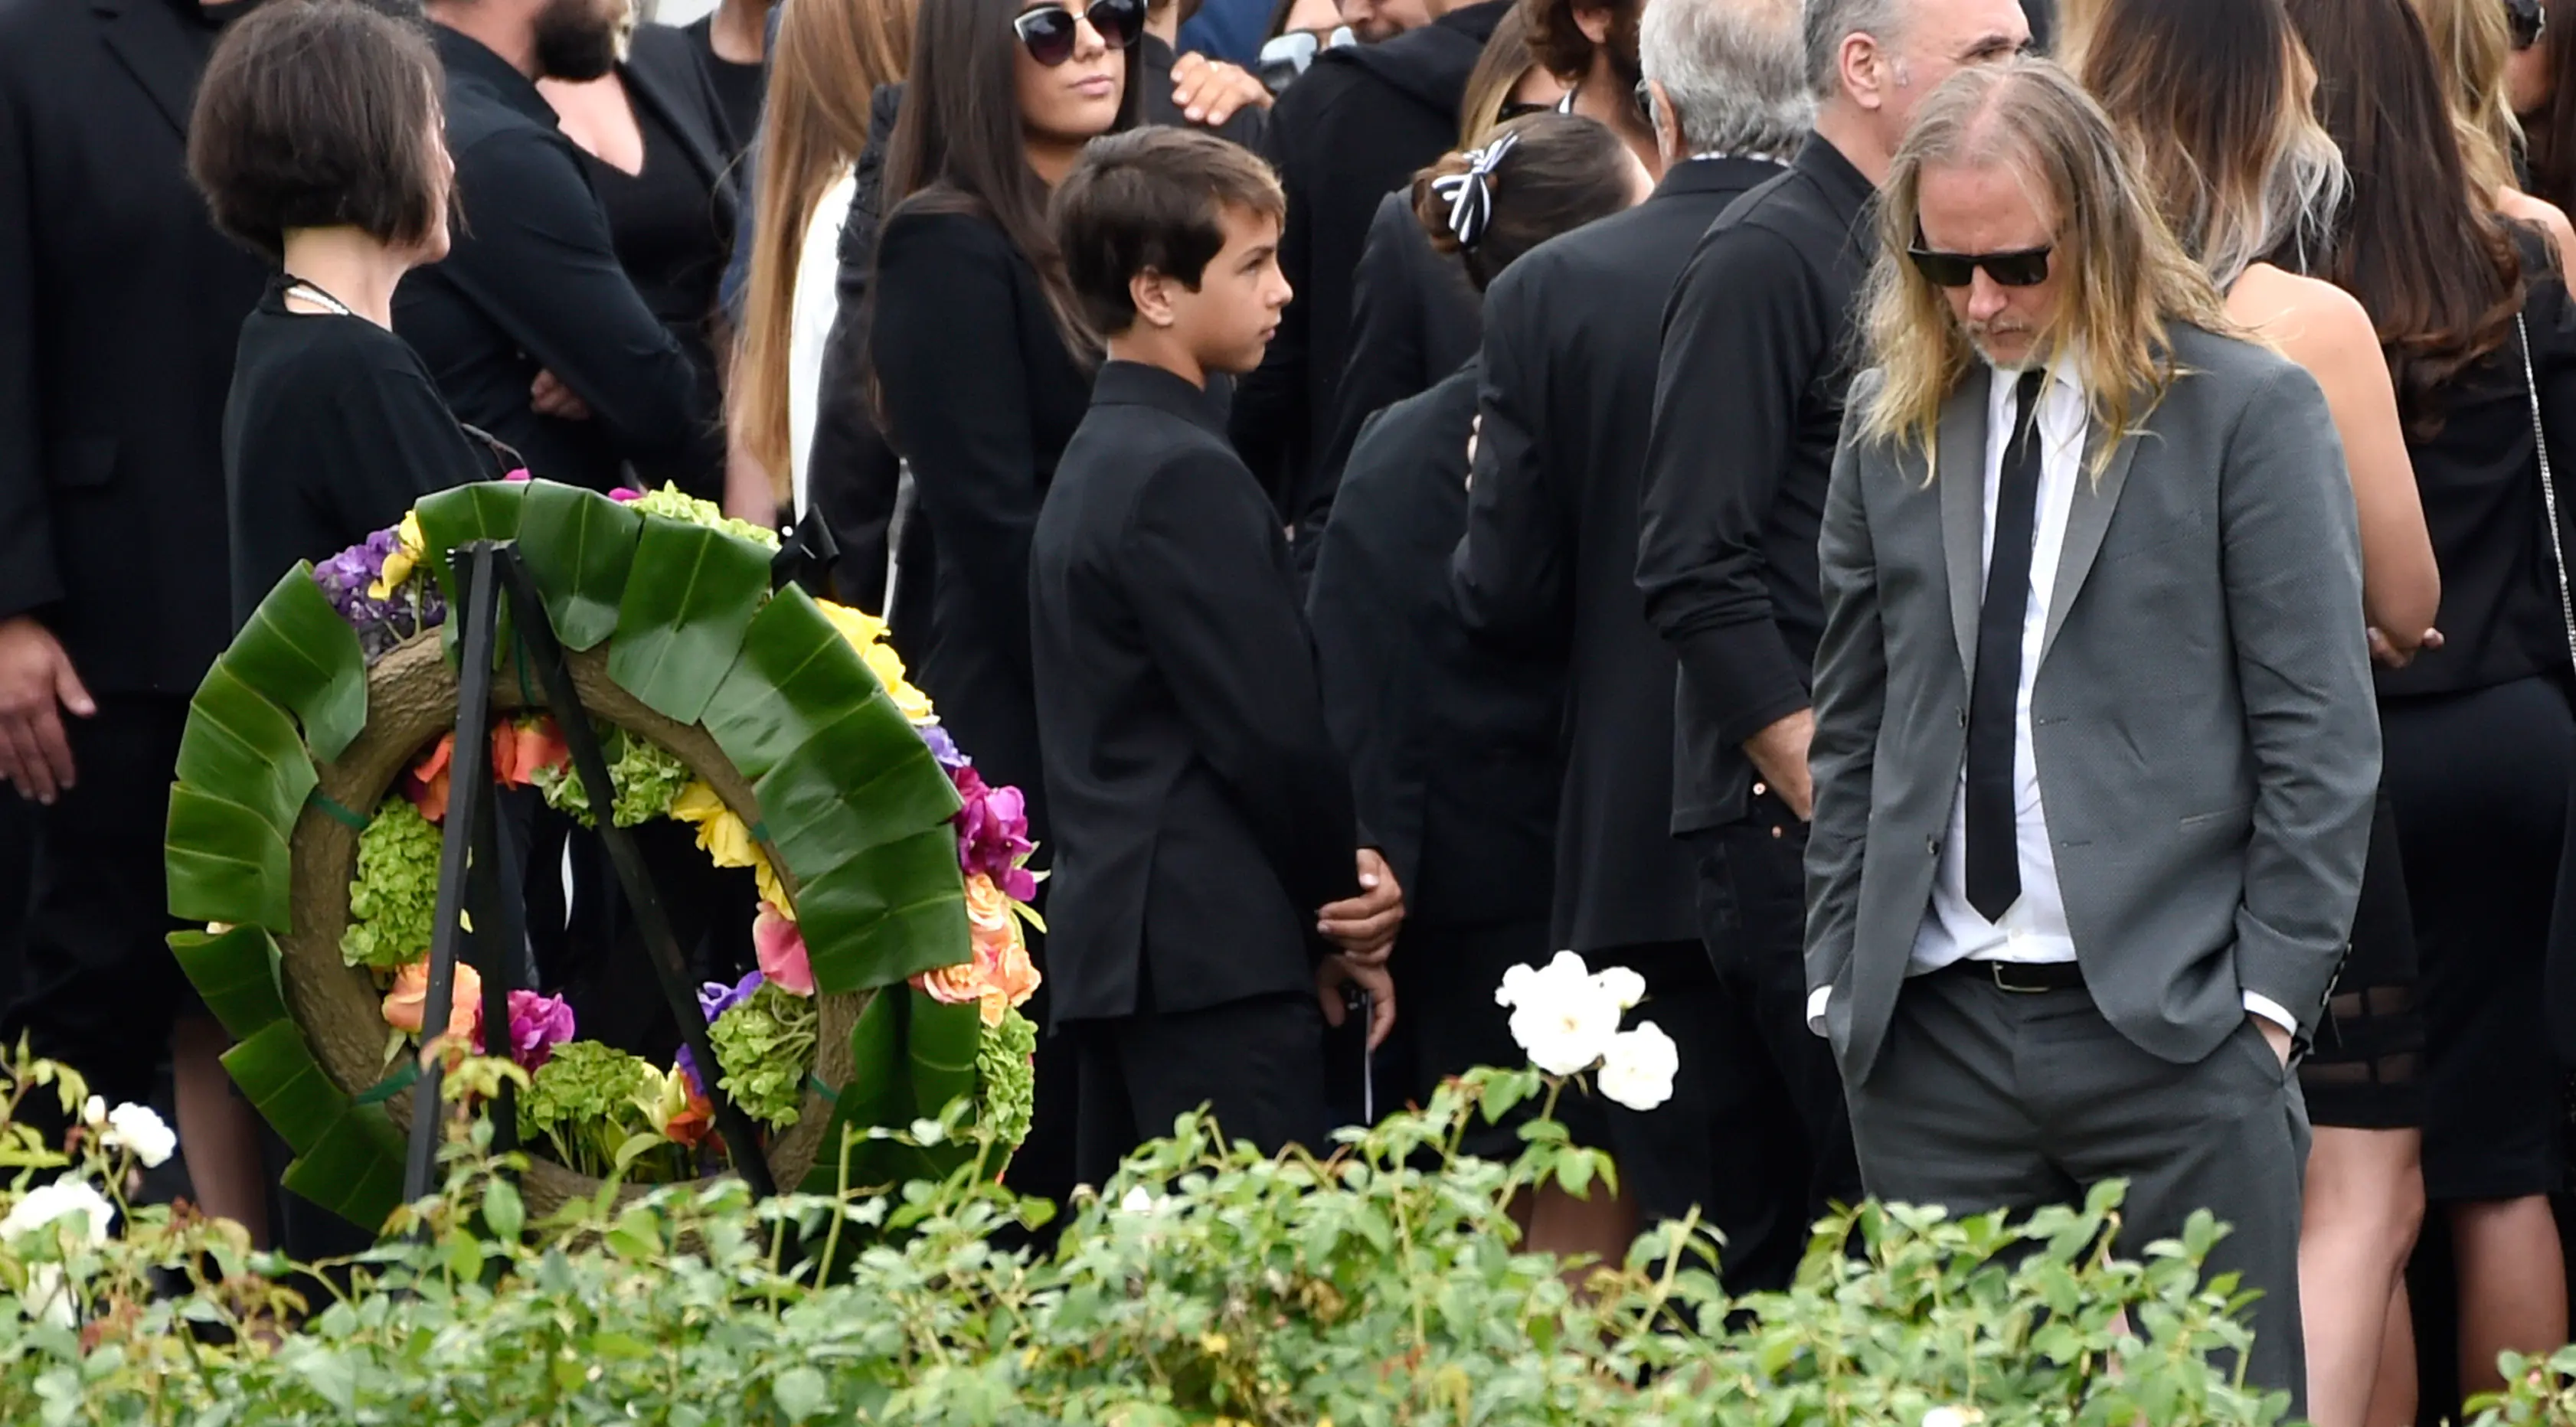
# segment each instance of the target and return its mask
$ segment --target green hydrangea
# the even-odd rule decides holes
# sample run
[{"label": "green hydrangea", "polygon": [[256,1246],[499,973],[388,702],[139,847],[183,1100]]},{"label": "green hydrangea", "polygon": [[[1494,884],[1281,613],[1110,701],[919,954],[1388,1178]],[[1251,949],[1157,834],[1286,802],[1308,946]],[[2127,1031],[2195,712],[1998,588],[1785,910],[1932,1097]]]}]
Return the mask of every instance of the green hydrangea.
[{"label": "green hydrangea", "polygon": [[607,1141],[611,1146],[627,1134],[649,1129],[635,1101],[645,1092],[652,1069],[642,1058],[597,1041],[575,1040],[556,1046],[549,1061],[533,1074],[529,1089],[519,1096],[517,1110],[521,1138],[530,1142],[544,1136],[568,1148],[576,1137],[604,1127],[615,1132]]},{"label": "green hydrangea", "polygon": [[666,484],[662,489],[649,492],[632,502],[630,508],[649,514],[716,529],[754,542],[772,551],[779,549],[780,539],[775,531],[754,523],[725,516],[715,502],[687,495],[674,485]]},{"label": "green hydrangea", "polygon": [[1016,1146],[1029,1132],[1033,1110],[1033,1057],[1037,1042],[1037,1026],[1015,1008],[1006,1012],[1000,1024],[986,1029],[980,1039],[977,1054],[977,1126],[1004,1146]]},{"label": "green hydrangea", "polygon": [[442,836],[439,828],[425,819],[407,797],[395,792],[382,803],[358,838],[357,875],[350,885],[350,922],[340,941],[345,964],[391,970],[426,956],[433,933]]},{"label": "green hydrangea", "polygon": [[796,1122],[801,1112],[803,1094],[818,1038],[818,1016],[813,1000],[788,992],[773,982],[763,982],[751,995],[725,1011],[709,1027],[710,1040],[722,1067],[718,1083],[750,1117],[775,1130]]},{"label": "green hydrangea", "polygon": [[[632,735],[614,726],[602,726],[599,733],[615,794],[611,814],[616,826],[629,827],[666,815],[673,800],[694,775],[677,756],[649,739]],[[569,758],[562,763],[536,770],[531,780],[551,806],[587,827],[597,825],[588,794]]]}]

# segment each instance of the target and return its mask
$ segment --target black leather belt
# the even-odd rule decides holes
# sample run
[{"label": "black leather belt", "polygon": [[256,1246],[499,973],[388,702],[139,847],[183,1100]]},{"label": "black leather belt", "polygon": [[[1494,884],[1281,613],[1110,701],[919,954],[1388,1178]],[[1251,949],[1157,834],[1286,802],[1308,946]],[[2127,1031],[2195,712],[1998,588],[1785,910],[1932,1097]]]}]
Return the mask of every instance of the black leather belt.
[{"label": "black leather belt", "polygon": [[1990,984],[2003,991],[2019,994],[2035,994],[2084,988],[2085,982],[2080,966],[2074,962],[2024,963],[1977,960],[1963,960],[1946,969]]}]

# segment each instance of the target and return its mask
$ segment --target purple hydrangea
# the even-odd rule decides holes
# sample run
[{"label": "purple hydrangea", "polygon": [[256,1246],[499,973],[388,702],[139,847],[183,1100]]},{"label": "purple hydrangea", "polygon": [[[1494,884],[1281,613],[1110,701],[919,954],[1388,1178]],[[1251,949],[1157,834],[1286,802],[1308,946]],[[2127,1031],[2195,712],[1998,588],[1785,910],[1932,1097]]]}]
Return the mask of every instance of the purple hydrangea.
[{"label": "purple hydrangea", "polygon": [[936,761],[953,776],[960,770],[971,767],[971,760],[964,755],[941,726],[936,724],[916,725],[916,731],[933,754]]},{"label": "purple hydrangea", "polygon": [[371,662],[404,640],[444,622],[446,614],[444,600],[433,581],[417,577],[387,599],[372,598],[367,591],[380,577],[386,561],[398,546],[396,527],[373,532],[366,541],[343,550],[315,567],[313,577],[337,613],[359,633],[364,653]]}]

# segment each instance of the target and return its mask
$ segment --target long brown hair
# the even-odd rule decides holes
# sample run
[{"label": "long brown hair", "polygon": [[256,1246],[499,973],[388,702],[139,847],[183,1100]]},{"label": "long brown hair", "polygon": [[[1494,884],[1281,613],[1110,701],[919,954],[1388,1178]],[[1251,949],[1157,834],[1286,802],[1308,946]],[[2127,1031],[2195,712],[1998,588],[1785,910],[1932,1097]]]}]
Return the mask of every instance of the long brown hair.
[{"label": "long brown hair", "polygon": [[1530,47],[1528,21],[1522,5],[1506,6],[1468,78],[1460,108],[1461,122],[1460,149],[1478,148],[1502,121],[1502,110],[1524,77],[1538,65]]},{"label": "long brown hair", "polygon": [[2323,265],[2313,270],[2358,298],[2379,334],[2410,434],[2422,440],[2440,427],[2440,389],[2465,367],[2502,346],[2523,301],[2523,263],[2489,195],[2473,196],[2430,43],[2408,0],[2288,0],[2288,11],[2318,70],[2320,114],[2344,155],[2353,184]]},{"label": "long brown hair", "polygon": [[2304,81],[2306,64],[2280,0],[2111,0],[2096,11],[2080,77],[2128,142],[2173,234],[2224,290],[2248,267],[2285,248],[2302,261],[2313,255],[2343,197],[2346,180],[2340,155],[2294,81]]},{"label": "long brown hair", "polygon": [[[1436,252],[1458,255],[1473,287],[1481,293],[1514,260],[1547,240],[1632,206],[1634,169],[1622,141],[1610,128],[1589,117],[1551,112],[1521,116],[1492,130],[1481,150],[1451,152],[1417,174],[1409,191],[1415,214]],[[1485,216],[1472,241],[1462,241],[1449,223],[1454,200],[1438,190],[1451,177],[1484,187]],[[1509,144],[1482,176],[1471,173],[1480,157],[1492,155],[1492,145]]]},{"label": "long brown hair", "polygon": [[2233,334],[2210,276],[2175,242],[2104,112],[2058,66],[2043,59],[1962,69],[1925,99],[1880,191],[1879,249],[1864,305],[1869,364],[1882,369],[1884,380],[1862,413],[1864,438],[1931,450],[1942,405],[1979,360],[1946,299],[1902,254],[1917,241],[1922,179],[1927,167],[1990,162],[2009,164],[2053,205],[2059,221],[2054,258],[2066,290],[2043,347],[2085,352],[2091,421],[2104,435],[2099,461],[2137,430],[2181,373],[2173,355],[2169,328],[2178,323]]},{"label": "long brown hair", "polygon": [[788,498],[793,461],[787,393],[796,277],[807,228],[824,194],[853,164],[867,143],[871,94],[878,85],[900,81],[910,61],[911,0],[798,0],[784,12],[772,51],[763,115],[752,250],[743,331],[729,390],[729,428],[768,472],[781,504]]}]

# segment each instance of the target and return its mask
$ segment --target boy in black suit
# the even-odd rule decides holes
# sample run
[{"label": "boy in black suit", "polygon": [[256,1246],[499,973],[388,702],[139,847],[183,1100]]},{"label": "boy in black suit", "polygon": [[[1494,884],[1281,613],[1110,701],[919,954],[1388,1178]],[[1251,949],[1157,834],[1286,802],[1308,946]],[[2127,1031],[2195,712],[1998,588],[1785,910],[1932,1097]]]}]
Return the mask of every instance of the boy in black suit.
[{"label": "boy in black suit", "polygon": [[1347,771],[1328,735],[1288,550],[1273,507],[1225,438],[1224,414],[1205,390],[1207,374],[1254,368],[1291,293],[1275,262],[1284,198],[1266,166],[1243,150],[1200,132],[1152,127],[1096,141],[1056,193],[1056,226],[1071,288],[1108,350],[1089,412],[1065,451],[1032,538],[1032,630],[1039,726],[1056,841],[1048,964],[1055,1025],[1080,1037],[1079,1173],[1101,1184],[1125,1153],[1204,1101],[1229,1135],[1273,1152],[1290,1143],[1318,1143],[1327,1127],[1321,1021],[1341,1024],[1346,984],[1374,997],[1373,1043],[1392,1025],[1393,1001],[1384,963],[1402,914],[1401,892],[1376,851],[1360,847]]}]

